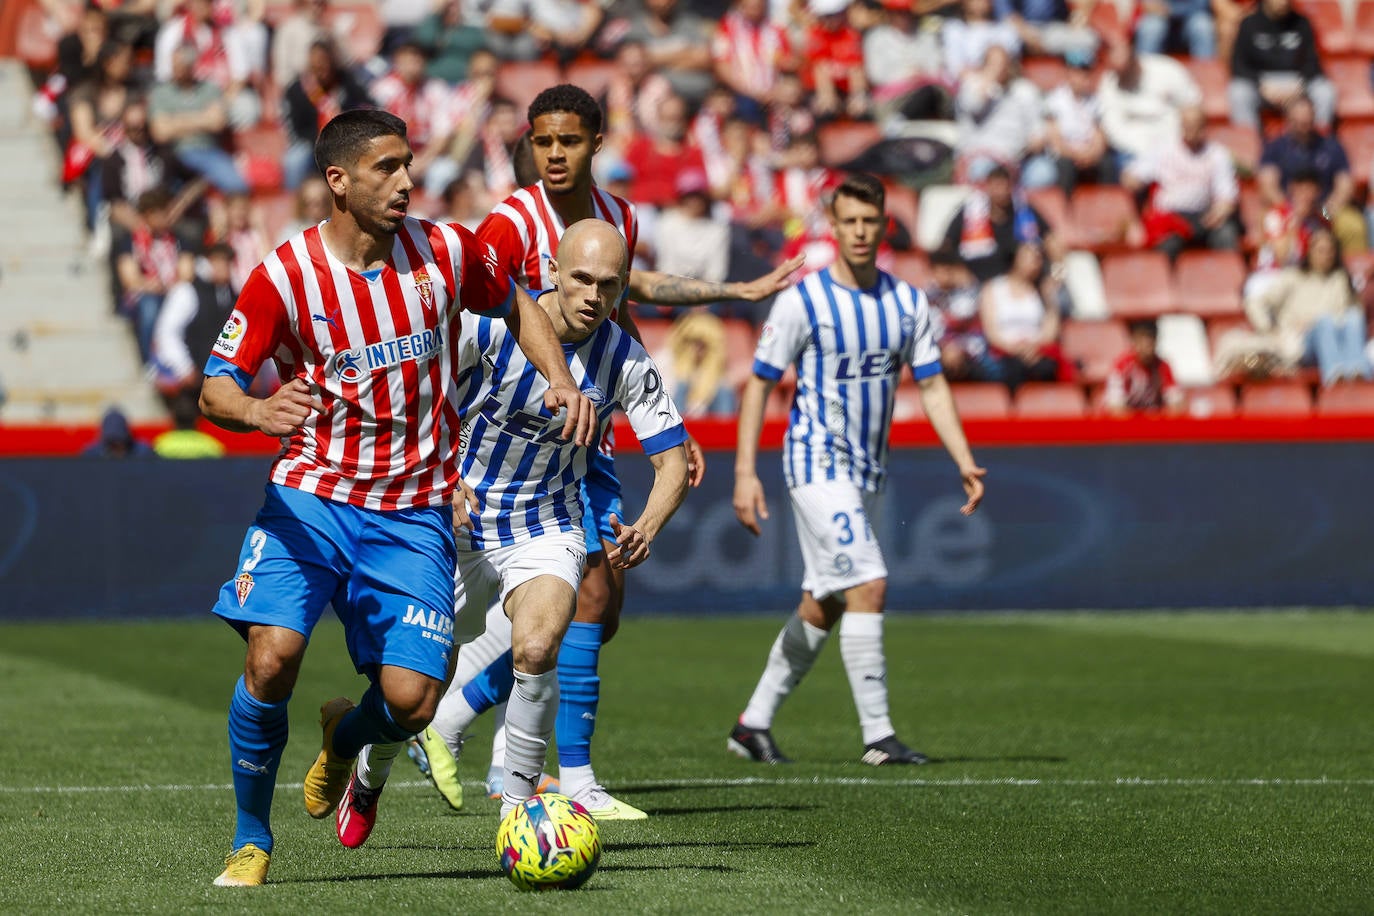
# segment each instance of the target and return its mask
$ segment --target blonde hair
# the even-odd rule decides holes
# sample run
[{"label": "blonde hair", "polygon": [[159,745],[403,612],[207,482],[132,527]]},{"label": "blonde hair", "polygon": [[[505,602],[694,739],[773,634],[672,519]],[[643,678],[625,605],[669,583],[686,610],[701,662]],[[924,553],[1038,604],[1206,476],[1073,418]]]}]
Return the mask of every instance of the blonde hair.
[{"label": "blonde hair", "polygon": [[725,372],[726,359],[725,326],[721,319],[708,311],[695,309],[676,320],[669,334],[669,344],[673,365],[673,377],[688,384],[687,403],[681,406],[684,411],[709,408],[716,395]]}]

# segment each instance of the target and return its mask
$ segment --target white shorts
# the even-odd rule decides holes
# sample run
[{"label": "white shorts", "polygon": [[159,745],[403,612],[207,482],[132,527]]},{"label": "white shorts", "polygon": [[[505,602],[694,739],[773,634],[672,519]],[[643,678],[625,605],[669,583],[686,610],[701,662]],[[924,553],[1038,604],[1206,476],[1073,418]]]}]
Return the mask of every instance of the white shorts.
[{"label": "white shorts", "polygon": [[515,544],[478,550],[464,549],[460,544],[455,579],[455,607],[458,614],[470,609],[480,609],[484,612],[494,605],[495,613],[504,618],[504,602],[511,591],[530,580],[546,575],[555,576],[569,583],[575,592],[579,589],[586,556],[584,531],[578,530],[550,532]]},{"label": "white shorts", "polygon": [[865,491],[847,481],[826,481],[794,487],[790,493],[805,570],[802,587],[819,600],[866,582],[886,578],[887,570],[875,532],[881,501],[877,493]]}]

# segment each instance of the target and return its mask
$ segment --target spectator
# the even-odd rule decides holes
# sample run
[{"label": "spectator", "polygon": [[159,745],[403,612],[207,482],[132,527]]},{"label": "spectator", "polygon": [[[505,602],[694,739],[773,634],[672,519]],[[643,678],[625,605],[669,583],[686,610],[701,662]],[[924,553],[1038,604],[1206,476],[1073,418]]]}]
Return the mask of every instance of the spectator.
[{"label": "spectator", "polygon": [[449,92],[445,117],[450,133],[443,156],[455,163],[465,163],[473,152],[483,130],[492,114],[494,91],[500,63],[492,52],[481,48],[472,54],[467,64],[467,78]]},{"label": "spectator", "polygon": [[328,40],[329,32],[324,19],[324,14],[328,6],[328,0],[292,0],[289,13],[277,26],[273,34],[271,46],[271,73],[276,87],[287,87],[306,70],[311,46],[317,42]]},{"label": "spectator", "polygon": [[809,0],[808,9],[815,19],[806,30],[802,72],[803,81],[808,92],[814,93],[811,106],[816,115],[822,118],[833,118],[843,115],[852,118],[862,118],[868,115],[870,106],[868,86],[865,70],[861,34],[849,21],[850,0]]},{"label": "spectator", "polygon": [[262,222],[261,215],[252,205],[251,199],[246,195],[229,195],[218,210],[209,234],[214,242],[228,245],[233,253],[232,260],[231,279],[234,289],[242,289],[252,271],[273,247]]},{"label": "spectator", "polygon": [[216,243],[207,250],[205,276],[174,284],[168,291],[154,327],[152,354],[157,388],[170,403],[184,391],[198,399],[204,369],[214,343],[234,310],[238,287],[232,281],[234,251],[228,244]]},{"label": "spectator", "polygon": [[[255,65],[243,31],[225,27],[232,25],[232,16],[228,23],[216,20],[212,0],[185,0],[178,13],[164,22],[157,35],[154,66],[156,79],[161,83],[190,81],[215,86],[220,92],[227,123],[237,129],[256,124],[262,114],[261,98],[250,84]],[[178,76],[176,58],[187,47],[194,48],[190,75]]]},{"label": "spectator", "polygon": [[[499,202],[519,187],[529,186],[518,182],[514,153],[517,144],[525,133],[524,119],[509,99],[493,98],[490,104],[490,115],[482,127],[476,143],[472,146],[462,171],[478,171],[482,174],[491,202]],[[535,184],[537,177],[528,184]]]},{"label": "spectator", "polygon": [[617,70],[608,83],[601,100],[606,126],[605,132],[613,144],[622,145],[638,134],[656,132],[660,127],[658,121],[660,104],[674,91],[670,82],[662,75],[654,71],[644,45],[634,41],[625,41],[618,47],[616,54]]},{"label": "spectator", "polygon": [[1241,22],[1253,7],[1253,0],[1211,0],[1211,8],[1215,23],[1217,39],[1217,59],[1224,62],[1230,62],[1233,56],[1236,37]]},{"label": "spectator", "polygon": [[1139,55],[1127,41],[1111,45],[1108,56],[1108,67],[1099,87],[1103,131],[1118,160],[1117,165],[1123,168],[1133,159],[1161,145],[1174,141],[1179,135],[1179,113],[1185,106],[1201,104],[1202,94],[1186,68],[1177,61],[1162,55]]},{"label": "spectator", "polygon": [[154,188],[141,195],[137,202],[140,223],[128,239],[115,247],[117,277],[122,291],[122,310],[133,323],[141,358],[146,362],[150,356],[153,328],[167,292],[177,281],[188,280],[193,274],[192,255],[183,251],[176,237],[170,230],[172,198],[164,189]]},{"label": "spectator", "polygon": [[178,161],[189,170],[202,176],[224,194],[247,193],[248,187],[229,153],[220,146],[220,136],[228,124],[223,92],[215,84],[199,79],[194,72],[200,54],[195,45],[181,46],[172,56],[172,77],[170,82],[159,83],[153,88],[149,104],[150,126],[153,139],[158,143],[170,145]]},{"label": "spectator", "polygon": [[713,37],[711,52],[716,79],[737,94],[740,115],[756,123],[761,121],[779,71],[792,66],[793,53],[787,32],[783,27],[767,20],[768,0],[735,0]]},{"label": "spectator", "polygon": [[103,8],[95,3],[89,3],[84,6],[75,28],[58,40],[56,51],[56,71],[63,79],[63,87],[70,88],[86,83],[98,75],[98,63],[102,50],[110,39],[110,28],[109,17]]},{"label": "spectator", "polygon": [[112,458],[151,457],[153,452],[149,445],[133,435],[127,418],[119,408],[111,406],[105,412],[101,421],[99,438],[84,449],[82,455],[89,457]]},{"label": "spectator", "polygon": [[1072,55],[1095,57],[1100,38],[1089,23],[1089,17],[1098,0],[1002,0],[996,0],[994,8],[997,19],[1010,23],[1016,29],[1026,53],[1064,57]]},{"label": "spectator", "polygon": [[[1145,0],[1140,4],[1141,14],[1136,25],[1135,42],[1137,51],[1143,54],[1157,54],[1185,51],[1191,58],[1211,60],[1217,57],[1217,30],[1212,14],[1210,0]],[[1181,33],[1182,42],[1174,40],[1175,33]]]},{"label": "spectator", "polygon": [[204,185],[203,181],[188,184],[187,179],[191,176],[164,147],[153,142],[148,124],[148,110],[146,101],[134,99],[124,108],[119,135],[101,168],[102,200],[108,207],[110,223],[116,237],[129,236],[141,223],[135,203],[143,193],[158,186],[178,192],[172,208],[181,213]]},{"label": "spectator", "polygon": [[1124,416],[1134,412],[1165,412],[1171,415],[1181,414],[1185,405],[1184,393],[1176,384],[1171,367],[1157,352],[1158,327],[1154,319],[1146,319],[1129,322],[1130,348],[1118,358],[1107,376],[1102,407],[1111,415]]},{"label": "spectator", "polygon": [[667,274],[692,277],[711,282],[724,282],[729,268],[730,232],[728,224],[712,218],[707,176],[704,170],[689,170],[679,174],[675,181],[676,201],[660,213],[656,229],[656,269]]},{"label": "spectator", "polygon": [[1231,61],[1231,79],[1228,90],[1232,123],[1259,129],[1261,106],[1283,111],[1294,97],[1305,93],[1312,100],[1316,126],[1324,131],[1330,128],[1335,110],[1336,95],[1334,85],[1323,75],[1314,33],[1310,21],[1292,8],[1292,0],[1261,0],[1259,8],[1241,22]]},{"label": "spectator", "polygon": [[1011,59],[1004,49],[994,46],[987,53],[983,66],[978,70],[967,73],[960,86],[955,105],[960,131],[957,152],[965,171],[987,169],[979,160],[987,160],[1012,168],[1021,168],[1021,185],[1030,189],[1055,184],[1058,172],[1052,160],[1039,154],[1044,147],[1045,138],[1041,96],[1038,89],[1030,81],[1014,76]]},{"label": "spectator", "polygon": [[942,247],[957,254],[981,284],[1010,271],[1018,247],[1026,243],[1045,243],[1051,229],[1041,214],[1024,199],[1024,195],[1014,192],[1009,171],[1001,165],[993,167],[986,175],[981,188],[975,188],[951,221]]},{"label": "spectator", "polygon": [[1143,215],[1147,244],[1165,252],[1172,261],[1187,247],[1203,246],[1220,250],[1235,250],[1240,239],[1235,213],[1240,192],[1230,151],[1205,137],[1206,119],[1201,107],[1184,109],[1181,118],[1181,138],[1133,161],[1123,174],[1123,185],[1137,193],[1150,195]]},{"label": "spectator", "polygon": [[401,45],[413,40],[413,32],[434,10],[434,0],[380,0],[379,7],[380,16],[385,29],[379,54],[385,57],[391,55]]},{"label": "spectator", "polygon": [[482,178],[482,173],[477,171],[469,171],[452,181],[442,194],[443,213],[438,215],[438,220],[447,223],[457,223],[474,232],[491,210]]},{"label": "spectator", "polygon": [[670,204],[676,197],[675,182],[677,176],[688,170],[704,170],[704,161],[700,151],[686,142],[688,124],[686,106],[681,97],[671,94],[664,99],[659,108],[658,126],[652,133],[638,136],[628,144],[625,159],[634,164],[635,175],[630,196],[637,204],[660,207]]},{"label": "spectator", "polygon": [[770,146],[777,160],[785,160],[787,151],[798,136],[813,134],[817,126],[817,119],[810,104],[811,96],[805,89],[800,74],[791,70],[783,70],[778,73],[771,98],[766,107],[765,126]]},{"label": "spectator", "polygon": [[420,23],[412,33],[412,39],[429,53],[429,74],[453,86],[469,79],[469,67],[479,53],[487,50],[486,35],[479,18],[469,18],[465,13],[463,0],[443,0],[435,11]]},{"label": "spectator", "polygon": [[895,115],[908,120],[952,118],[952,99],[944,83],[945,63],[938,32],[923,28],[909,5],[896,4],[887,9],[875,0],[864,0],[863,5],[874,19],[871,26],[863,30],[862,50],[866,79],[873,88],[872,94],[876,116],[883,121]]},{"label": "spectator", "polygon": [[286,188],[295,190],[306,176],[316,171],[314,156],[314,143],[320,129],[336,115],[346,110],[372,106],[372,101],[366,90],[352,75],[341,68],[333,45],[327,41],[318,41],[311,45],[306,69],[297,80],[286,88],[283,97],[283,115],[290,142],[283,165]]},{"label": "spectator", "polygon": [[1066,81],[1054,89],[1045,100],[1046,124],[1046,152],[1056,166],[1058,183],[1067,196],[1081,182],[1113,183],[1116,179],[1115,159],[1111,154],[1101,123],[1101,105],[1097,92],[1092,60],[1085,58],[1077,58],[1071,61]]},{"label": "spectator", "polygon": [[200,413],[194,394],[183,392],[172,398],[171,407],[174,428],[160,434],[153,440],[153,451],[159,458],[179,460],[210,459],[223,457],[225,449],[220,440],[196,428]]},{"label": "spectator", "polygon": [[1306,255],[1298,267],[1288,269],[1259,294],[1246,300],[1245,307],[1254,331],[1237,330],[1228,333],[1220,340],[1215,356],[1221,376],[1242,372],[1253,375],[1268,372],[1287,374],[1302,365],[1317,365],[1323,385],[1332,385],[1346,378],[1374,378],[1374,374],[1364,352],[1366,342],[1364,314],[1340,257],[1339,243],[1330,231],[1322,229],[1312,234]]},{"label": "spectator", "polygon": [[1286,268],[1297,265],[1305,257],[1312,234],[1319,229],[1331,229],[1322,209],[1319,179],[1311,169],[1297,172],[1288,184],[1288,195],[1266,211],[1261,222],[1261,241],[1255,257],[1255,269],[1247,279],[1244,291],[1245,298],[1257,297],[1268,284]]},{"label": "spectator", "polygon": [[624,40],[637,42],[643,45],[652,68],[663,75],[675,91],[694,105],[702,102],[714,84],[711,54],[711,28],[707,21],[693,11],[682,9],[679,0],[644,0],[643,8],[630,17]]},{"label": "spectator", "polygon": [[276,244],[285,242],[300,232],[317,225],[330,217],[332,205],[332,193],[323,178],[317,174],[306,178],[295,191],[294,198],[293,219],[285,225]]},{"label": "spectator", "polygon": [[369,93],[377,106],[401,118],[407,123],[407,139],[414,156],[410,169],[412,180],[423,184],[428,192],[437,196],[458,174],[458,164],[443,157],[453,136],[451,91],[443,81],[428,76],[426,52],[415,42],[405,41],[397,45],[392,55],[392,69],[372,83]]},{"label": "spectator", "polygon": [[980,289],[972,274],[955,253],[943,247],[930,255],[931,281],[923,288],[929,304],[933,336],[939,346],[942,371],[952,381],[999,381],[1001,367],[989,352],[987,341],[982,332],[979,310]]},{"label": "spectator", "polygon": [[1258,174],[1258,187],[1265,204],[1271,207],[1282,205],[1289,190],[1293,176],[1301,172],[1311,172],[1317,179],[1321,196],[1321,207],[1333,222],[1334,230],[1345,252],[1362,252],[1368,247],[1364,219],[1352,202],[1355,187],[1345,150],[1334,136],[1318,133],[1314,127],[1314,109],[1309,99],[1300,95],[1289,101],[1286,109],[1284,132],[1265,144]]},{"label": "spectator", "polygon": [[565,63],[575,57],[591,40],[604,19],[603,7],[593,0],[495,0],[489,10],[486,24],[488,47],[505,60],[534,60],[548,52]]},{"label": "spectator", "polygon": [[714,416],[731,416],[738,410],[737,397],[726,381],[726,333],[723,320],[705,309],[692,309],[684,312],[673,324],[668,342],[671,353],[674,382],[672,397],[685,417]]},{"label": "spectator", "polygon": [[84,177],[89,226],[94,227],[104,190],[101,174],[103,162],[113,151],[121,133],[124,112],[134,97],[135,89],[132,79],[132,47],[124,43],[111,42],[100,51],[95,78],[74,88],[69,97],[69,106],[72,140],[65,153],[63,180],[69,183]]},{"label": "spectator", "polygon": [[984,284],[980,296],[980,323],[1001,379],[1013,392],[1026,381],[1054,381],[1060,376],[1062,362],[1058,342],[1060,320],[1059,309],[1047,306],[1038,288],[1044,268],[1044,257],[1039,242],[1023,242],[1017,246],[1011,268],[1007,273]]},{"label": "spectator", "polygon": [[949,80],[957,86],[965,74],[983,67],[990,48],[1001,47],[1012,60],[1020,60],[1021,41],[1016,30],[1010,22],[994,20],[992,13],[992,0],[962,0],[962,18],[946,20],[941,30],[945,71]]}]

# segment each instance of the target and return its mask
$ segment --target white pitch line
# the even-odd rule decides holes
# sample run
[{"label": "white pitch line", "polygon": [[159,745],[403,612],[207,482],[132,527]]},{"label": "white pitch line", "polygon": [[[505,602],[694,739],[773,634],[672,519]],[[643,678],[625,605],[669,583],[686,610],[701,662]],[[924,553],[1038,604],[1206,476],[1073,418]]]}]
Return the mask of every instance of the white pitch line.
[{"label": "white pitch line", "polygon": [[[775,787],[798,786],[960,788],[975,787],[1071,787],[1113,788],[1152,787],[1258,787],[1281,788],[1304,787],[1353,787],[1374,786],[1374,778],[1250,778],[1232,779],[1203,777],[1183,778],[1122,777],[1103,779],[971,778],[942,779],[813,776],[809,777],[759,777],[626,780],[626,786],[700,788]],[[139,784],[116,786],[0,786],[0,795],[53,794],[230,791],[233,784]],[[388,783],[394,788],[416,788],[430,785],[426,780],[399,780]],[[302,782],[277,783],[279,789],[302,789]],[[472,781],[464,784],[471,787],[484,786],[482,782]]]}]

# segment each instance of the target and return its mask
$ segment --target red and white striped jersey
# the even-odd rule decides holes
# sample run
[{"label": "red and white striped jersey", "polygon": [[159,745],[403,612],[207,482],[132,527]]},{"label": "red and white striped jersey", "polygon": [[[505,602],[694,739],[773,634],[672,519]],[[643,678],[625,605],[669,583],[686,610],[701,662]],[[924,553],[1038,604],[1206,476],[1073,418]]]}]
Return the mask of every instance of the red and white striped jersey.
[{"label": "red and white striped jersey", "polygon": [[378,510],[440,505],[457,481],[460,418],[450,395],[462,367],[454,364],[463,310],[503,317],[509,313],[515,287],[490,246],[480,243],[467,229],[409,218],[405,220],[385,267],[367,277],[345,266],[325,245],[319,227],[310,227],[271,252],[250,276],[214,348],[206,375],[233,375],[244,387],[265,360],[273,358],[283,379],[303,376],[325,408],[287,439],[271,470],[271,481],[332,500]]},{"label": "red and white striped jersey", "polygon": [[729,12],[721,21],[711,43],[712,58],[716,63],[726,65],[737,75],[742,88],[756,98],[762,97],[772,90],[780,64],[791,55],[791,47],[786,30],[778,24],[769,22],[755,24],[737,12]]},{"label": "red and white striped jersey", "polygon": [[[499,263],[516,282],[535,290],[549,289],[552,285],[547,262],[557,254],[557,245],[566,227],[552,205],[541,181],[517,191],[498,204],[477,229],[477,236],[495,249]],[[638,222],[633,204],[596,187],[591,190],[595,216],[614,224],[624,236],[632,259],[637,240]]]}]

